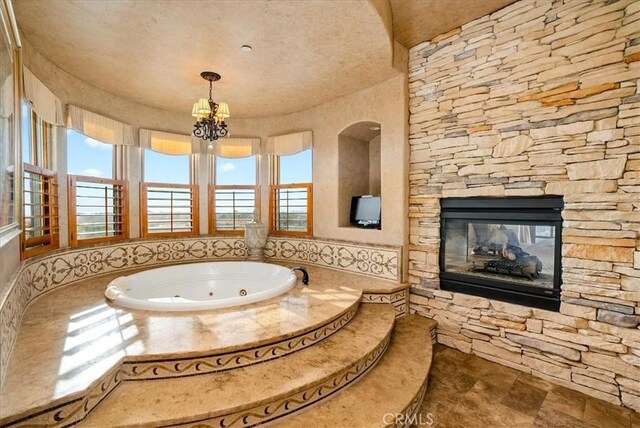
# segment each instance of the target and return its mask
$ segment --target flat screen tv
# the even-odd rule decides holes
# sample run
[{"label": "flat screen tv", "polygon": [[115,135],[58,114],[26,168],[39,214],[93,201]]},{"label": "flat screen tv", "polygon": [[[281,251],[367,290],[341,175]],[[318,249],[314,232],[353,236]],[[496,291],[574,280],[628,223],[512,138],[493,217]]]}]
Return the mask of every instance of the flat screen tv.
[{"label": "flat screen tv", "polygon": [[381,229],[381,199],[380,195],[364,195],[362,196],[353,196],[352,198],[350,214],[350,223],[356,227]]}]

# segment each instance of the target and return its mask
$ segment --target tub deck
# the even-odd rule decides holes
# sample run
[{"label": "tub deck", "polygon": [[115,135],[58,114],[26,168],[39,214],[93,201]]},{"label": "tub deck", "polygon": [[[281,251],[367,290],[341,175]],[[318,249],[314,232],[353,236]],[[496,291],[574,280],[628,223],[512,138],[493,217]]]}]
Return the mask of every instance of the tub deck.
[{"label": "tub deck", "polygon": [[[267,353],[288,352],[322,339],[346,324],[356,311],[363,292],[375,296],[404,290],[406,286],[393,282],[312,266],[306,266],[310,276],[310,286],[304,289],[299,283],[290,292],[256,303],[237,307],[205,311],[162,313],[119,308],[108,304],[103,295],[106,285],[119,274],[109,274],[58,289],[37,299],[26,309],[0,392],[0,426],[38,410],[48,412],[56,403],[61,405],[78,399],[90,389],[113,388],[121,379],[142,376],[149,378],[194,374],[188,371],[211,369],[216,364],[224,371],[224,364],[250,364],[244,359],[263,358]],[[113,378],[104,384],[106,375]],[[120,367],[128,364],[124,372]]]}]

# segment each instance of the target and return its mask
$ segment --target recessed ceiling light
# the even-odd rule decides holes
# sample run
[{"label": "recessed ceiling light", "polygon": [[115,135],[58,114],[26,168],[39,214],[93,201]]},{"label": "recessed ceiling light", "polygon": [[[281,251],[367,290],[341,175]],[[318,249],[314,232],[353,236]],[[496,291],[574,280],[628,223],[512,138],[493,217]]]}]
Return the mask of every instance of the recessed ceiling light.
[{"label": "recessed ceiling light", "polygon": [[252,47],[249,45],[244,45],[240,47],[243,52],[250,52],[252,51]]},{"label": "recessed ceiling light", "polygon": [[373,126],[369,128],[371,129],[369,130],[376,131],[377,131],[381,129],[379,126]]}]

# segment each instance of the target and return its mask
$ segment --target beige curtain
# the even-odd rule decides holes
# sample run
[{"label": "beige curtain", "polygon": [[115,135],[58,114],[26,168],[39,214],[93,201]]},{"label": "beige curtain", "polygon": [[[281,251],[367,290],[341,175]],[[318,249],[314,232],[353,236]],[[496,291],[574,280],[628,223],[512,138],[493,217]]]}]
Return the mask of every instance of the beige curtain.
[{"label": "beige curtain", "polygon": [[274,155],[289,155],[297,153],[312,147],[312,131],[304,131],[300,132],[277,136],[267,137],[266,153]]},{"label": "beige curtain", "polygon": [[23,83],[25,98],[30,104],[32,109],[45,121],[51,124],[59,126],[64,126],[64,113],[61,101],[36,77],[32,74],[28,68],[23,67]]},{"label": "beige curtain", "polygon": [[186,135],[172,133],[145,129],[140,129],[140,146],[146,148],[162,153],[172,155],[180,155],[202,153],[202,144],[200,139]]},{"label": "beige curtain", "polygon": [[67,127],[72,128],[86,136],[104,143],[118,145],[135,145],[133,129],[130,125],[69,104],[68,109]]},{"label": "beige curtain", "polygon": [[227,158],[240,158],[260,154],[260,138],[249,137],[247,138],[222,138],[214,142],[213,143],[213,149],[209,150],[208,153]]}]

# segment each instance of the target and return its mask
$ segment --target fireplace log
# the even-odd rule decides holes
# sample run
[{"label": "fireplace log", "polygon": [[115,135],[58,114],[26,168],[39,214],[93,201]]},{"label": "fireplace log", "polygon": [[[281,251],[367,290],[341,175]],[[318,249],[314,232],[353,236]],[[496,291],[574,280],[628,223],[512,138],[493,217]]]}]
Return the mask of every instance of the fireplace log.
[{"label": "fireplace log", "polygon": [[516,276],[523,276],[533,281],[535,277],[539,277],[542,270],[542,263],[538,257],[525,252],[518,246],[514,245],[501,245],[489,242],[477,245],[474,249],[468,260],[470,270],[491,272]]}]

